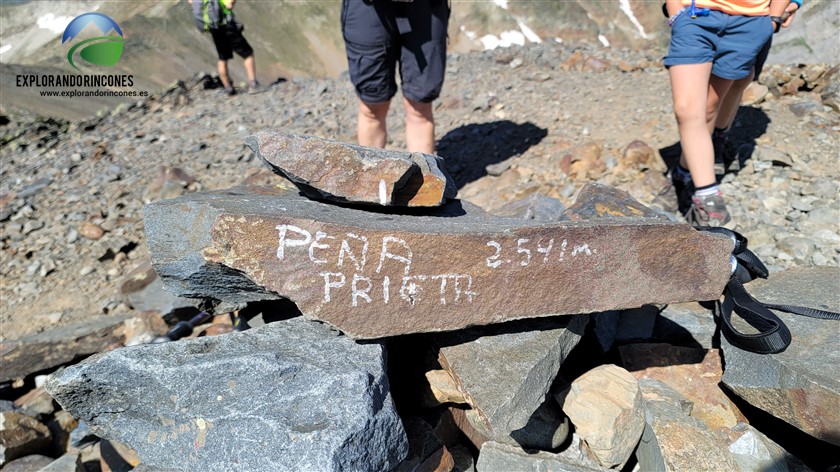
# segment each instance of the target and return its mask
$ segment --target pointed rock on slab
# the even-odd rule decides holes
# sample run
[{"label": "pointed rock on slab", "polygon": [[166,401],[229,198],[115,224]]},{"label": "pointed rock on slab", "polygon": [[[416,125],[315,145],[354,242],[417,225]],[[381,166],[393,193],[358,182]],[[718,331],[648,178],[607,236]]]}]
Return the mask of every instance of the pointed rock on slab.
[{"label": "pointed rock on slab", "polygon": [[388,206],[429,207],[437,206],[456,195],[455,183],[445,170],[442,158],[432,155],[364,147],[311,136],[285,134],[270,132],[260,132],[246,138],[246,142],[256,154],[274,170],[298,185],[304,192],[315,197],[342,202],[352,202]]},{"label": "pointed rock on slab", "polygon": [[124,348],[94,357],[48,377],[46,388],[67,411],[89,423],[91,429],[102,438],[117,440],[136,451],[145,465],[153,470],[167,469],[212,471],[249,470],[389,470],[406,457],[408,446],[405,431],[394,407],[384,369],[384,349],[378,344],[359,344],[330,330],[327,326],[297,318],[243,332],[179,342]]},{"label": "pointed rock on slab", "polygon": [[491,216],[464,202],[456,201],[422,215],[382,214],[313,201],[291,193],[266,195],[240,188],[190,195],[145,206],[145,228],[153,265],[168,291],[185,298],[210,298],[235,303],[283,297],[292,300],[306,317],[326,321],[355,338],[377,338],[411,333],[445,331],[524,318],[597,312],[656,303],[717,299],[729,278],[732,243],[728,238],[657,218],[611,218],[550,224]]},{"label": "pointed rock on slab", "polygon": [[[721,343],[726,367],[722,379],[723,383],[739,396],[751,404],[819,439],[840,446],[840,341],[840,322],[776,312],[789,328],[792,335],[792,343],[783,353],[763,355],[747,352],[733,346],[722,335]],[[772,275],[766,280],[756,280],[747,285],[747,289],[757,300],[767,303],[804,306],[840,312],[840,269],[832,267],[810,267],[790,270]],[[736,325],[743,332],[749,328]],[[733,317],[733,322],[741,321]]]}]

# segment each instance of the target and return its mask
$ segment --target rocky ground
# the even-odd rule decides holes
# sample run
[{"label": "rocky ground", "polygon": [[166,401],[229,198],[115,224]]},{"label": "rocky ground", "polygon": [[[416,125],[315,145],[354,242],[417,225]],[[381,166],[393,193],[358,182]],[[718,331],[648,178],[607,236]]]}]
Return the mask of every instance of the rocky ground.
[{"label": "rocky ground", "polygon": [[[94,120],[77,123],[19,116],[7,110],[0,153],[3,294],[0,303],[0,340],[11,345],[15,340],[63,326],[141,311],[125,290],[148,257],[142,218],[144,204],[189,192],[227,188],[245,180],[270,179],[245,142],[245,137],[263,130],[312,135],[354,142],[355,98],[348,80],[297,80],[274,83],[263,94],[228,97],[210,87],[212,79],[197,76],[148,100],[116,110]],[[621,188],[643,203],[674,219],[681,219],[666,171],[679,153],[668,78],[658,58],[634,52],[565,44],[544,45],[450,56],[444,93],[436,106],[438,150],[459,188],[459,196],[495,213],[511,212],[509,204],[535,194],[553,197],[568,206],[585,183],[597,182]],[[840,141],[840,73],[829,65],[771,66],[747,95],[736,123],[733,141],[742,163],[723,178],[722,187],[738,230],[750,239],[750,246],[774,272],[793,267],[840,266],[840,167],[837,160]],[[394,106],[389,147],[403,148],[401,105]],[[636,166],[625,167],[626,155],[635,156]]]}]

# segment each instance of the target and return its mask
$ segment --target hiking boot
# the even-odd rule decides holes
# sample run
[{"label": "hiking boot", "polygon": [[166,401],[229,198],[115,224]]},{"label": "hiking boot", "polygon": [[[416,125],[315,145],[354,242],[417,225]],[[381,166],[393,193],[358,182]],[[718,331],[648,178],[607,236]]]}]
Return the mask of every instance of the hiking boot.
[{"label": "hiking boot", "polygon": [[727,171],[736,172],[740,170],[740,164],[737,150],[731,141],[725,136],[717,135],[713,134],[712,139],[715,159],[714,166],[715,175],[719,181]]},{"label": "hiking boot", "polygon": [[696,195],[692,196],[692,204],[686,216],[687,221],[693,226],[697,227],[716,226],[728,227],[727,224],[731,222],[731,218],[725,204],[721,192],[710,195],[700,196]]},{"label": "hiking boot", "polygon": [[237,93],[236,89],[232,86],[229,86],[224,88],[224,93],[229,96],[232,96],[237,94]]},{"label": "hiking boot", "polygon": [[687,182],[677,176],[676,167],[670,171],[670,178],[676,195],[678,210],[682,215],[686,215],[692,204],[692,199],[695,189],[693,184],[690,180]]},{"label": "hiking boot", "polygon": [[248,85],[248,93],[251,94],[256,94],[261,93],[267,90],[265,86],[261,85],[259,82],[255,81],[251,81]]},{"label": "hiking boot", "polygon": [[718,182],[725,175],[727,166],[726,166],[724,154],[726,149],[727,139],[724,137],[713,134],[712,137],[712,141],[714,153],[714,172]]}]

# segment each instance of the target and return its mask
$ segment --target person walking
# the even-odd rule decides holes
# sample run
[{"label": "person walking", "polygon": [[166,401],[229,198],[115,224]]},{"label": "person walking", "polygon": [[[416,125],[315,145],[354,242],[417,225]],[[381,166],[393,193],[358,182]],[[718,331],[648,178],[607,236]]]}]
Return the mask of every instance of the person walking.
[{"label": "person walking", "polygon": [[237,93],[228,73],[228,61],[233,58],[234,52],[243,58],[248,82],[248,93],[256,93],[263,90],[256,78],[256,67],[253,49],[241,33],[245,27],[235,19],[233,12],[235,0],[186,0],[191,6],[198,30],[210,32],[218,54],[217,71],[225,92],[229,95],[233,95]]},{"label": "person walking", "polygon": [[448,0],[343,0],[341,12],[341,24],[348,62],[348,71],[359,100],[358,111],[357,136],[359,145],[384,148],[387,141],[387,116],[391,102],[397,91],[396,70],[398,65],[405,110],[406,144],[409,151],[433,154],[435,150],[435,126],[432,103],[440,94],[444,80],[446,60],[447,32],[450,9]]},{"label": "person walking", "polygon": [[726,226],[732,221],[717,183],[714,168],[714,150],[711,136],[723,98],[735,81],[751,76],[757,55],[776,29],[778,22],[790,2],[789,0],[667,0],[666,8],[672,30],[669,50],[664,62],[669,71],[674,109],[679,131],[682,154],[679,165],[671,173],[680,195],[680,186],[690,191],[692,203],[686,216],[690,224],[697,226]]}]

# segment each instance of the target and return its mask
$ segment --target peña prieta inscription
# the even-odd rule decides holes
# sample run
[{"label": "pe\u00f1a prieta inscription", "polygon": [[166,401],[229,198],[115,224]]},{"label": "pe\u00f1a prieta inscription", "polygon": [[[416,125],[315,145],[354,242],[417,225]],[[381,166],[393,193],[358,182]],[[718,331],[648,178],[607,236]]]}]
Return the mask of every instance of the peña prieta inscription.
[{"label": "pe\u00f1a prieta inscription", "polygon": [[268,194],[246,189],[233,189],[226,191],[192,194],[173,200],[157,202],[146,207],[145,222],[153,265],[169,290],[186,297],[209,297],[234,303],[280,296],[294,301],[305,316],[330,323],[354,338],[365,339],[419,332],[443,331],[530,317],[594,312],[659,303],[718,298],[728,278],[731,242],[726,238],[693,230],[689,226],[654,218],[614,218],[540,225],[528,221],[490,216],[466,203],[455,201],[429,214],[386,214],[312,201],[293,193]]}]

